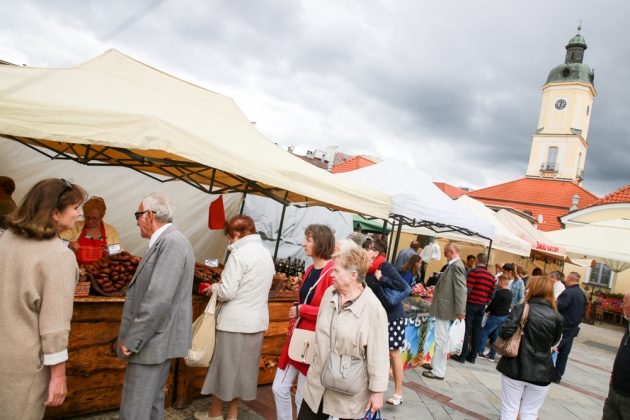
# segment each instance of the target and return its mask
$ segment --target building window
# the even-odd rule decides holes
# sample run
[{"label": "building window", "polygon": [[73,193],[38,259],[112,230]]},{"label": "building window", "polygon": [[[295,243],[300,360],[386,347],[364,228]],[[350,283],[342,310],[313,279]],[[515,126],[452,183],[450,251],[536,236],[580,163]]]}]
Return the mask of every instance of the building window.
[{"label": "building window", "polygon": [[548,152],[547,160],[541,164],[541,172],[558,172],[558,166],[556,161],[558,153],[558,147],[553,147],[549,147]]},{"label": "building window", "polygon": [[597,263],[590,271],[589,279],[589,283],[594,285],[606,287],[607,288],[611,288],[613,277],[613,271],[605,264]]}]

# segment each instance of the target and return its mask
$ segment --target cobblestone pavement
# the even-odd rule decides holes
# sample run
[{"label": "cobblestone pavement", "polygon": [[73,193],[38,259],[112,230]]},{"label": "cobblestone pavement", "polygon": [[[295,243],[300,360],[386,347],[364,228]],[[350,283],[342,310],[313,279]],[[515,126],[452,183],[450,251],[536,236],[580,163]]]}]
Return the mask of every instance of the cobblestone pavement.
[{"label": "cobblestone pavement", "polygon": [[[475,364],[462,364],[449,361],[445,381],[430,380],[421,376],[422,368],[405,371],[404,403],[397,407],[386,405],[382,411],[383,417],[390,420],[435,419],[498,419],[500,410],[501,376],[495,368],[496,364],[485,359],[478,359]],[[603,404],[608,391],[608,385],[615,355],[623,333],[623,327],[597,323],[593,325],[582,324],[582,329],[574,344],[565,375],[561,384],[552,384],[539,418],[556,420],[571,419],[601,419]],[[275,411],[270,386],[259,387],[258,400],[240,405],[238,418],[242,420],[275,419]],[[209,406],[209,398],[198,398],[185,410],[166,409],[166,419],[191,419],[194,410],[205,409]],[[96,415],[77,417],[81,419],[104,420],[118,419],[117,413],[110,412]],[[391,381],[389,393],[394,389]]]}]

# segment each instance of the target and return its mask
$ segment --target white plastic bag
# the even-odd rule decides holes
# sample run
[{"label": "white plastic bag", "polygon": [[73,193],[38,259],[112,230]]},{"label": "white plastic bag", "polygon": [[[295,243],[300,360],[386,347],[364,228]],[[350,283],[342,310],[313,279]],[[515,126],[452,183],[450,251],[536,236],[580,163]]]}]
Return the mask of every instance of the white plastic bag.
[{"label": "white plastic bag", "polygon": [[421,252],[420,256],[424,262],[437,261],[441,259],[441,254],[440,247],[436,242],[432,242],[425,246]]},{"label": "white plastic bag", "polygon": [[448,353],[452,355],[460,355],[462,351],[464,338],[465,334],[465,320],[455,320],[449,328],[449,336],[447,348]]}]

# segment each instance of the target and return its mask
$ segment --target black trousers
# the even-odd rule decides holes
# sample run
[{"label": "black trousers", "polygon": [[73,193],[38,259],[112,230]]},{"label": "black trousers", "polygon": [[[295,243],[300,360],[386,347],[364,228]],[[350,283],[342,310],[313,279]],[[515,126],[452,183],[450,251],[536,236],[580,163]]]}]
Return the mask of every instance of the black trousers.
[{"label": "black trousers", "polygon": [[[323,413],[323,397],[316,414],[313,410],[312,410],[306,401],[303,401],[298,415],[297,420],[327,420],[330,415]],[[345,419],[339,419],[342,420],[347,420]]]}]

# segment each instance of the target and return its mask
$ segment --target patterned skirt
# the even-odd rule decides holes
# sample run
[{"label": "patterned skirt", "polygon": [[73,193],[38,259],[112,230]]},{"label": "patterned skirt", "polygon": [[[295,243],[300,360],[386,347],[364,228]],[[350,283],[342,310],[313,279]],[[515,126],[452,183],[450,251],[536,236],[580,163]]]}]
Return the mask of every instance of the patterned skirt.
[{"label": "patterned skirt", "polygon": [[399,318],[399,319],[388,322],[389,334],[389,350],[399,350],[404,347],[405,327],[404,318]]}]

